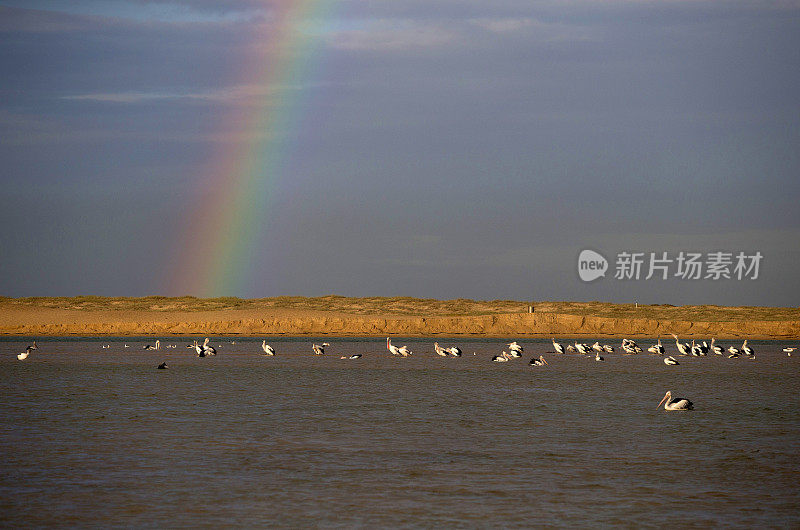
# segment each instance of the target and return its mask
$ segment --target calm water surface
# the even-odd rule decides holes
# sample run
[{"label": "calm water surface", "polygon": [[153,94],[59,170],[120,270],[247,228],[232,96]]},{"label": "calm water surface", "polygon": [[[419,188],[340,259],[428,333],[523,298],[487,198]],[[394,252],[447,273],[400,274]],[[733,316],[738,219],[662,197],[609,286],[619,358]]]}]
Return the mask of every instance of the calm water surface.
[{"label": "calm water surface", "polygon": [[[579,355],[552,355],[549,341],[524,341],[525,357],[504,364],[489,361],[505,347],[501,341],[439,340],[463,348],[463,358],[437,358],[431,340],[399,339],[416,353],[407,359],[390,356],[381,340],[317,339],[332,342],[325,356],[313,356],[308,339],[272,339],[277,357],[261,356],[260,339],[213,340],[220,348],[218,357],[197,358],[184,339],[163,339],[160,351],[144,351],[144,339],[38,340],[40,349],[22,363],[15,357],[29,342],[13,340],[0,341],[0,524],[4,526],[178,527],[257,526],[280,527],[633,527],[800,527],[800,354],[787,358],[781,342],[752,342],[757,358],[679,357],[680,366],[665,366],[659,356],[607,354],[603,363]],[[694,401],[695,411],[676,413],[655,406],[667,390]],[[537,369],[526,363],[542,353],[551,365]],[[361,360],[340,360],[340,354],[363,353]],[[169,370],[155,369],[166,360]]]}]

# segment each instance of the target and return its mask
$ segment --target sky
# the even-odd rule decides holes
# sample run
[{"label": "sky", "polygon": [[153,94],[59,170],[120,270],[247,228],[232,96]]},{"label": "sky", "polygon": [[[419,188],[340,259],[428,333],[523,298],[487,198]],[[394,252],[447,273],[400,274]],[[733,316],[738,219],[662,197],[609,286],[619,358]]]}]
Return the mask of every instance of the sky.
[{"label": "sky", "polygon": [[[652,0],[302,0],[0,0],[0,296],[177,295],[260,297],[287,295],[408,296],[445,299],[590,300],[632,303],[798,306],[800,302],[800,47],[800,1]],[[583,282],[577,257],[588,248],[607,259],[606,276]],[[699,254],[703,268],[698,279],[683,278],[677,266],[680,252]],[[736,256],[762,255],[757,267],[737,279]],[[651,255],[668,259],[666,280],[660,272],[646,280]],[[730,278],[711,274],[713,254],[722,252]],[[624,267],[625,253],[643,256],[641,276]]]}]

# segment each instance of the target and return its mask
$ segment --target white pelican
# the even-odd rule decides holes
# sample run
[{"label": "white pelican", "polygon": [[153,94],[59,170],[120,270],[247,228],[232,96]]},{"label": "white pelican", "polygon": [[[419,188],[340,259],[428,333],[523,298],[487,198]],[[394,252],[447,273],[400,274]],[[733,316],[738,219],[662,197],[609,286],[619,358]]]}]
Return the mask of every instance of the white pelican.
[{"label": "white pelican", "polygon": [[663,359],[663,362],[667,365],[679,365],[678,361],[673,357],[672,356],[668,356]]},{"label": "white pelican", "polygon": [[597,352],[599,353],[604,351],[604,348],[600,345],[598,341],[596,341],[591,347]]},{"label": "white pelican", "polygon": [[612,353],[614,352],[614,348],[611,345],[605,344],[604,343],[603,348],[604,352],[608,353]]},{"label": "white pelican", "polygon": [[269,356],[274,356],[275,352],[274,348],[269,345],[266,344],[266,340],[264,339],[261,346],[265,354]]},{"label": "white pelican", "polygon": [[[449,351],[446,349],[439,346],[438,342],[435,342],[434,345],[436,354],[444,357],[448,356]],[[391,352],[391,347],[390,350]]]},{"label": "white pelican", "polygon": [[129,345],[128,344],[124,344],[124,348],[129,348]]},{"label": "white pelican", "polygon": [[110,347],[110,345],[108,344],[104,344],[103,346],[102,344],[102,349],[109,349]]},{"label": "white pelican", "polygon": [[695,356],[700,356],[702,355],[701,348],[695,344],[695,340],[693,338],[692,344],[690,350],[692,355]]},{"label": "white pelican", "polygon": [[194,348],[196,352],[198,357],[205,357],[206,355],[205,351],[204,350],[199,344],[197,340],[196,339],[192,345],[186,347]]},{"label": "white pelican", "polygon": [[693,410],[693,403],[685,398],[675,398],[673,399],[670,391],[667,391],[664,397],[658,405],[659,406],[664,402],[664,409],[670,411],[676,411]]},{"label": "white pelican", "polygon": [[575,351],[575,347],[571,344],[568,344],[566,347],[566,351],[573,352]]},{"label": "white pelican", "polygon": [[587,344],[575,342],[574,344],[575,348],[580,354],[584,354],[588,353],[589,348]]},{"label": "white pelican", "polygon": [[524,350],[522,346],[520,345],[515,341],[513,342],[508,344],[510,351],[515,351],[521,354]]},{"label": "white pelican", "polygon": [[362,357],[362,354],[352,354],[354,355],[346,356],[341,356],[340,359],[358,359]]},{"label": "white pelican", "polygon": [[714,352],[717,355],[723,355],[724,353],[724,348],[723,348],[719,346],[715,346],[715,338],[712,337],[711,345],[710,346],[710,350]]},{"label": "white pelican", "polygon": [[747,355],[749,356],[753,356],[755,351],[751,348],[747,346],[747,340],[744,340],[741,350]]},{"label": "white pelican", "polygon": [[637,353],[636,348],[638,347],[634,341],[630,339],[623,338],[621,345],[624,352],[628,354],[633,354]]},{"label": "white pelican", "polygon": [[168,367],[165,361],[156,367],[159,369],[167,369]]},{"label": "white pelican", "polygon": [[737,348],[733,346],[731,346],[728,348],[728,352],[732,355],[730,356],[738,356],[740,352],[741,351]]},{"label": "white pelican", "polygon": [[413,353],[412,351],[408,349],[407,345],[403,345],[402,347],[396,349],[401,356],[406,357],[412,354]]},{"label": "white pelican", "polygon": [[522,353],[520,351],[512,349],[513,350],[509,350],[508,356],[512,358],[520,358],[522,357]]},{"label": "white pelican", "polygon": [[705,340],[699,346],[701,354],[701,355],[705,356],[709,351],[710,347]]},{"label": "white pelican", "polygon": [[151,345],[149,344],[143,347],[145,348],[142,349],[151,350],[156,350],[160,349],[160,340],[156,340],[155,343],[155,345]]},{"label": "white pelican", "polygon": [[456,357],[460,357],[462,354],[461,349],[456,346],[452,346],[454,347],[450,347],[448,351],[449,351],[450,355]]},{"label": "white pelican", "polygon": [[317,355],[323,355],[324,353],[324,344],[322,345],[318,345],[314,343],[313,345],[312,343],[312,349],[316,356]]},{"label": "white pelican", "polygon": [[548,364],[542,355],[541,355],[537,358],[533,358],[529,361],[529,365],[534,366],[543,366]]},{"label": "white pelican", "polygon": [[562,354],[565,352],[564,348],[561,344],[556,342],[554,338],[552,338],[552,341],[554,349],[556,353]]},{"label": "white pelican", "polygon": [[492,361],[495,362],[507,362],[509,361],[509,357],[507,353],[503,350],[502,354],[492,357]]},{"label": "white pelican", "polygon": [[792,354],[796,349],[796,347],[788,347],[781,350],[786,353],[787,353],[787,356],[791,356]]},{"label": "white pelican", "polygon": [[204,341],[202,348],[206,356],[213,356],[217,354],[217,353],[216,349],[208,344],[210,339],[207,337]]},{"label": "white pelican", "polygon": [[37,346],[35,341],[33,341],[33,344],[27,347],[25,352],[19,353],[17,356],[18,360],[24,360],[30,355],[31,351],[36,350],[38,350],[38,346]]},{"label": "white pelican", "polygon": [[655,354],[662,355],[666,352],[661,342],[659,336],[658,341],[658,343],[648,348],[648,352]]},{"label": "white pelican", "polygon": [[596,354],[595,359],[597,361],[604,361],[604,358],[601,356],[599,350]]},{"label": "white pelican", "polygon": [[679,342],[677,335],[673,334],[671,335],[675,338],[676,344],[676,346],[678,350],[681,355],[688,355],[690,352],[690,347],[687,343],[683,343]]}]

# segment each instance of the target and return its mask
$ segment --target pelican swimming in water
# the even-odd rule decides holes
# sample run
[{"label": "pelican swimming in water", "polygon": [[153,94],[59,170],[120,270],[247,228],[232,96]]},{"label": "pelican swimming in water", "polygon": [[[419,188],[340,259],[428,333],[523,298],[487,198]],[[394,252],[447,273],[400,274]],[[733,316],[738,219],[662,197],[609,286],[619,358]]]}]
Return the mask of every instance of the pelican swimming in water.
[{"label": "pelican swimming in water", "polygon": [[552,338],[552,341],[554,349],[556,353],[562,354],[565,352],[564,348],[561,344],[556,342],[554,338]]},{"label": "pelican swimming in water", "polygon": [[261,347],[265,354],[269,356],[274,356],[275,352],[274,348],[269,345],[266,344],[265,338],[262,342],[262,343]]},{"label": "pelican swimming in water", "polygon": [[787,353],[787,356],[791,356],[792,354],[796,349],[796,347],[788,347],[781,350],[786,353]]},{"label": "pelican swimming in water", "polygon": [[741,349],[743,353],[748,356],[752,356],[754,355],[754,351],[751,347],[747,346],[747,340],[744,340],[743,344]]},{"label": "pelican swimming in water", "polygon": [[690,352],[690,347],[688,343],[683,343],[679,342],[678,336],[674,334],[671,335],[675,338],[676,344],[676,346],[678,350],[681,355],[688,355]]},{"label": "pelican swimming in water", "polygon": [[513,352],[515,351],[521,354],[524,350],[522,346],[520,345],[515,341],[513,342],[508,344],[509,350]]},{"label": "pelican swimming in water", "polygon": [[440,356],[447,357],[449,352],[448,350],[444,348],[439,346],[438,342],[435,342],[434,345],[436,354]]},{"label": "pelican swimming in water", "polygon": [[198,357],[204,357],[206,356],[205,352],[201,346],[199,344],[197,340],[195,340],[192,345],[186,346],[189,348],[194,348]]},{"label": "pelican swimming in water", "polygon": [[460,357],[462,354],[461,350],[457,346],[453,346],[448,349],[450,355],[456,357]]},{"label": "pelican swimming in water", "polygon": [[207,337],[204,341],[202,348],[205,355],[206,356],[214,356],[217,354],[217,350],[212,346],[208,344],[210,339]]},{"label": "pelican swimming in water", "polygon": [[608,353],[612,353],[614,352],[614,348],[611,345],[605,344],[604,343],[603,348],[604,352]]},{"label": "pelican swimming in water", "polygon": [[672,356],[668,356],[663,359],[663,362],[667,365],[679,365],[679,362],[673,357]]},{"label": "pelican swimming in water", "polygon": [[349,359],[353,360],[354,359],[358,359],[362,357],[362,354],[353,354],[349,356],[341,356],[340,359]]},{"label": "pelican swimming in water", "polygon": [[414,353],[406,346],[408,345],[404,345],[396,350],[398,351],[398,352],[401,356],[406,357]]},{"label": "pelican swimming in water", "polygon": [[581,354],[585,354],[589,352],[589,348],[588,344],[575,342],[574,345],[575,349]]},{"label": "pelican swimming in water", "polygon": [[601,356],[599,350],[596,354],[595,359],[595,361],[604,361],[604,358]]},{"label": "pelican swimming in water", "polygon": [[509,360],[509,355],[505,352],[507,351],[503,351],[500,355],[493,356],[491,360],[494,362],[508,362]]},{"label": "pelican swimming in water", "polygon": [[522,353],[519,351],[514,349],[510,349],[508,355],[511,358],[520,358],[522,357]]},{"label": "pelican swimming in water", "polygon": [[542,355],[541,355],[537,358],[533,358],[529,361],[529,365],[534,366],[543,366],[548,364]]},{"label": "pelican swimming in water", "polygon": [[695,356],[699,356],[703,355],[701,348],[697,344],[696,346],[695,341],[693,338],[692,344],[690,350],[692,355]]},{"label": "pelican swimming in water", "polygon": [[313,345],[312,343],[312,349],[315,355],[324,355],[324,344],[322,345],[318,345],[314,343]]},{"label": "pelican swimming in water", "polygon": [[570,352],[574,352],[575,350],[575,346],[571,345],[573,344],[568,344],[566,347],[566,351]]},{"label": "pelican swimming in water", "polygon": [[165,362],[164,362],[159,365],[158,365],[157,369],[168,369],[167,363]]},{"label": "pelican swimming in water", "polygon": [[648,352],[655,354],[662,355],[665,353],[665,349],[662,344],[659,336],[658,341],[658,343],[648,348]]},{"label": "pelican swimming in water", "polygon": [[693,403],[689,400],[685,398],[675,398],[673,399],[670,391],[667,391],[664,397],[658,405],[659,406],[664,402],[664,409],[668,411],[676,411],[693,410]]},{"label": "pelican swimming in water", "polygon": [[600,345],[598,341],[597,341],[591,345],[592,349],[599,353],[599,352],[603,352],[604,350],[603,346]]},{"label": "pelican swimming in water", "polygon": [[149,344],[144,346],[143,349],[150,350],[156,350],[160,349],[160,340],[156,340],[154,345]]},{"label": "pelican swimming in water", "polygon": [[710,350],[712,351],[717,355],[723,355],[724,353],[724,348],[715,345],[715,338],[712,337],[711,345],[710,346]]},{"label": "pelican swimming in water", "polygon": [[17,355],[18,360],[25,360],[30,354],[33,350],[38,350],[38,345],[37,347],[35,340],[32,345],[29,345],[26,349],[26,351],[18,354]]},{"label": "pelican swimming in water", "polygon": [[738,357],[740,353],[740,350],[737,348],[733,346],[728,347],[728,351],[731,355],[730,354],[729,358],[732,356],[736,356]]}]

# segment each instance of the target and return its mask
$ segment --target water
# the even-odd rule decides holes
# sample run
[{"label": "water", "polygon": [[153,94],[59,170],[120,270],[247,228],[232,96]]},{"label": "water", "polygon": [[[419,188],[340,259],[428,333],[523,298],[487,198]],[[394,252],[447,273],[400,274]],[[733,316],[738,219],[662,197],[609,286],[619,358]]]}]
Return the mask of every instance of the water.
[{"label": "water", "polygon": [[[679,357],[680,366],[666,367],[658,356],[606,354],[604,363],[589,357],[548,354],[550,341],[525,341],[525,357],[502,364],[489,362],[504,346],[501,341],[439,340],[463,348],[463,358],[441,358],[433,355],[432,340],[395,340],[416,352],[409,359],[390,356],[381,340],[316,339],[332,342],[325,356],[313,356],[308,339],[271,339],[277,357],[260,356],[260,339],[221,341],[219,356],[201,359],[184,347],[188,340],[162,339],[161,351],[143,351],[144,340],[127,339],[39,340],[40,349],[22,363],[14,356],[29,343],[11,340],[0,342],[0,526],[180,527],[532,527],[663,526],[800,527],[800,397],[800,355],[787,358],[781,342],[754,342],[757,360]],[[667,390],[695,401],[694,412],[667,412],[655,406]],[[544,353],[549,367],[528,367],[528,358]],[[364,353],[360,360],[340,360],[340,354]],[[155,369],[166,360],[169,370]]]}]

